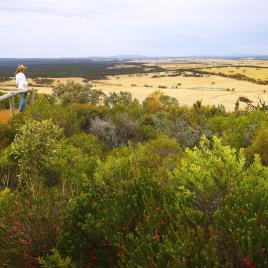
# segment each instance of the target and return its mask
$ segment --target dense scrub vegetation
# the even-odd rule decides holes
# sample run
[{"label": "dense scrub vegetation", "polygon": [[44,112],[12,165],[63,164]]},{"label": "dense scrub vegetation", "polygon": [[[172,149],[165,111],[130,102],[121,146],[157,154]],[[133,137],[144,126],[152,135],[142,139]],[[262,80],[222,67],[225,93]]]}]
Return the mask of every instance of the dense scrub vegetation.
[{"label": "dense scrub vegetation", "polygon": [[156,91],[140,104],[128,92],[105,94],[103,92],[71,82],[55,87],[53,97],[39,95],[35,104],[27,107],[26,111],[13,117],[9,125],[0,125],[0,267],[43,267],[47,268],[118,267],[268,267],[268,120],[266,111],[237,111],[227,114],[223,107],[203,106],[200,101],[191,107],[180,106],[175,99]]},{"label": "dense scrub vegetation", "polygon": [[[24,64],[28,67],[27,72],[27,77],[36,78],[41,78],[46,79],[37,81],[43,84],[49,82],[46,78],[49,77],[55,78],[66,77],[81,77],[85,78],[85,81],[90,80],[103,79],[110,75],[134,74],[149,73],[164,71],[165,70],[156,65],[148,67],[147,65],[140,62],[130,62],[122,60],[109,59],[95,60],[85,58],[83,59],[23,59]],[[2,76],[2,81],[7,81],[8,78],[14,76],[14,71],[19,64],[21,64],[21,59],[1,59],[0,66],[0,82]]]}]

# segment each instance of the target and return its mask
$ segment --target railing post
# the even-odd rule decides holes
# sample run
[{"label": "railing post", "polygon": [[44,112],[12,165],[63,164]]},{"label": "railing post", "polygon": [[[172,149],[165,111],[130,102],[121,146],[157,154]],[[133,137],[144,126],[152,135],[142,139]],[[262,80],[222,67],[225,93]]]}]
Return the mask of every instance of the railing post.
[{"label": "railing post", "polygon": [[32,105],[35,101],[35,94],[34,96],[35,92],[33,89],[30,94],[30,100]]},{"label": "railing post", "polygon": [[15,113],[15,100],[13,95],[9,98],[10,108],[11,115],[12,117]]}]

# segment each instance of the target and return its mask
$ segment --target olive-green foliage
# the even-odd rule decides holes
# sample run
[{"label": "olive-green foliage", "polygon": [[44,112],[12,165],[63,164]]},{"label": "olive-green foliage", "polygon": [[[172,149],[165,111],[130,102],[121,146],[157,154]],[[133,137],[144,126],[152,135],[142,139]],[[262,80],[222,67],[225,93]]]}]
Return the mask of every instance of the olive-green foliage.
[{"label": "olive-green foliage", "polygon": [[[60,242],[60,249],[64,256],[68,255],[72,257],[77,267],[95,263],[96,267],[107,267],[114,264],[120,251],[120,245],[125,234],[134,229],[140,224],[140,220],[147,215],[145,210],[153,204],[155,210],[164,200],[165,192],[169,192],[167,173],[181,156],[181,149],[175,140],[171,140],[165,136],[143,145],[139,145],[136,149],[132,147],[126,147],[115,149],[103,164],[100,164],[95,173],[95,178],[94,183],[90,183],[86,193],[79,198],[72,213],[66,223]],[[74,237],[74,229],[76,230]]]},{"label": "olive-green foliage", "polygon": [[66,105],[72,103],[80,103],[97,104],[101,103],[105,95],[102,91],[94,89],[93,89],[91,85],[87,84],[85,85],[71,81],[66,82],[68,83],[60,83],[55,86],[54,85],[53,92],[52,97],[53,97],[58,101],[64,105]]},{"label": "olive-green foliage", "polygon": [[76,267],[72,264],[71,259],[70,257],[62,258],[57,250],[53,249],[52,255],[48,256],[45,258],[39,258],[39,264],[40,264],[42,268],[74,268]]},{"label": "olive-green foliage", "polygon": [[104,163],[100,165],[94,177],[98,180],[110,181],[113,179],[120,181],[122,179],[126,179],[131,177],[138,172],[143,172],[153,174],[158,180],[158,182],[164,181],[168,173],[176,163],[180,159],[182,154],[182,150],[178,144],[175,139],[171,139],[165,136],[161,136],[155,140],[152,140],[143,144],[140,144],[135,148],[131,146],[116,150],[113,151]]},{"label": "olive-green foliage", "polygon": [[95,136],[83,133],[85,134],[78,134],[60,141],[57,146],[57,150],[50,151],[45,160],[45,167],[43,170],[42,174],[45,179],[45,185],[50,186],[61,185],[64,195],[67,191],[69,196],[74,196],[80,191],[81,187],[86,181],[92,177],[94,172],[104,155],[106,148]]},{"label": "olive-green foliage", "polygon": [[40,175],[41,175],[45,186],[52,187],[52,186],[61,185],[63,194],[64,193],[65,195],[67,191],[70,196],[72,196],[79,192],[80,187],[87,179],[89,174],[93,173],[95,167],[97,163],[95,162],[99,159],[94,157],[90,158],[84,154],[82,150],[66,143],[67,142],[62,141],[58,143],[57,149],[49,152],[45,159],[43,168]]},{"label": "olive-green foliage", "polygon": [[[7,99],[5,100],[0,102],[0,109],[9,109],[10,107],[9,99]],[[18,107],[21,97],[18,95],[14,97],[15,102],[15,106]],[[0,96],[1,96],[7,93],[8,92],[4,92],[0,91]]]},{"label": "olive-green foliage", "polygon": [[37,257],[49,255],[51,249],[56,246],[61,226],[64,218],[64,214],[68,213],[68,198],[62,196],[62,193],[56,188],[51,189],[43,189],[38,195],[34,196],[26,192],[21,194],[11,192],[7,189],[1,192],[0,193],[0,215],[1,219],[0,226],[0,261],[3,267],[17,268],[18,267],[25,268],[32,267],[37,265]]},{"label": "olive-green foliage", "polygon": [[14,189],[16,188],[18,184],[18,180],[17,176],[18,172],[18,165],[13,161],[11,161],[10,157],[10,153],[11,149],[12,148],[8,147],[7,148],[1,151],[0,158],[0,179],[1,177],[0,184],[0,189],[7,187]]},{"label": "olive-green foliage", "polygon": [[23,125],[26,121],[33,120],[41,121],[46,119],[52,120],[52,122],[60,127],[64,130],[64,136],[70,136],[74,134],[79,133],[81,123],[78,118],[75,112],[65,108],[60,105],[55,105],[45,98],[41,98],[33,105],[32,105],[23,113],[17,114],[14,118],[13,116],[12,124],[14,128],[18,128]]},{"label": "olive-green foliage", "polygon": [[268,164],[268,127],[267,123],[265,123],[257,130],[253,138],[252,143],[246,150],[246,152],[250,157],[252,159],[254,155],[255,154],[259,154],[261,158],[262,163],[267,166]]},{"label": "olive-green foliage", "polygon": [[139,138],[141,142],[153,139],[156,139],[160,134],[161,136],[161,132],[154,127],[150,125],[142,125],[139,130]]},{"label": "olive-green foliage", "polygon": [[11,143],[15,136],[15,131],[11,126],[2,124],[0,122],[0,151],[6,147]]},{"label": "olive-green foliage", "polygon": [[267,121],[267,116],[264,112],[258,111],[254,111],[254,112],[244,115],[231,114],[227,116],[223,117],[222,116],[218,117],[211,118],[209,122],[210,127],[214,133],[222,137],[222,141],[226,144],[230,145],[235,148],[238,149],[249,146],[251,144],[254,132],[260,126],[263,121]]},{"label": "olive-green foliage", "polygon": [[115,124],[117,129],[117,136],[120,144],[126,144],[130,141],[134,142],[135,144],[138,140],[138,134],[140,126],[140,125],[139,121],[134,118],[133,116],[127,114],[127,113],[121,112],[123,113],[117,113],[115,118],[114,119]]},{"label": "olive-green foliage", "polygon": [[267,252],[268,238],[267,223],[268,225],[268,199],[267,195],[268,187],[268,169],[262,166],[259,158],[256,158],[255,161],[249,169],[243,173],[244,176],[239,180],[235,180],[227,195],[221,210],[216,213],[216,224],[219,236],[223,238],[219,243],[226,246],[222,252],[226,259],[229,258],[233,260],[233,263],[238,265],[239,260],[242,257],[248,256],[251,263],[258,267],[264,267],[268,266],[268,256]]},{"label": "olive-green foliage", "polygon": [[82,133],[80,134],[74,135],[68,138],[66,138],[65,143],[73,146],[82,150],[84,154],[88,155],[89,156],[98,156],[101,158],[103,157],[105,152],[107,149],[105,145],[95,136],[90,134]]},{"label": "olive-green foliage", "polygon": [[[201,264],[204,267],[236,267],[240,265],[240,260],[245,256],[249,255],[252,262],[264,267],[268,260],[266,256],[258,253],[258,248],[268,243],[267,236],[268,233],[263,233],[258,239],[258,233],[263,231],[268,219],[267,209],[268,205],[265,190],[261,191],[259,186],[267,189],[268,170],[260,165],[259,161],[254,162],[248,170],[244,170],[245,164],[245,158],[242,154],[237,155],[235,150],[228,147],[223,146],[219,140],[214,137],[214,144],[211,150],[207,140],[202,141],[201,150],[187,151],[187,154],[180,167],[174,171],[174,176],[178,181],[177,207],[181,209],[181,215],[177,219],[176,224],[181,227],[185,235],[180,238],[181,250],[179,247],[177,251],[188,252],[194,252],[189,254],[191,267],[195,267]],[[241,219],[241,211],[246,207],[243,219]],[[251,186],[251,193],[247,192]],[[259,198],[264,199],[261,203]],[[228,225],[233,228],[227,228]],[[261,217],[262,221],[258,221]]]},{"label": "olive-green foliage", "polygon": [[81,130],[86,132],[88,131],[90,127],[90,123],[92,119],[97,118],[95,117],[101,118],[105,117],[106,113],[106,109],[105,107],[88,104],[79,104],[75,103],[77,104],[71,104],[68,106],[68,110],[72,111],[71,112],[76,114],[79,122],[80,122]]},{"label": "olive-green foliage", "polygon": [[35,183],[39,180],[39,176],[44,166],[45,159],[48,154],[53,150],[57,150],[58,146],[57,144],[59,140],[63,135],[62,129],[57,126],[53,124],[51,120],[45,120],[43,121],[29,121],[24,124],[19,130],[19,132],[16,136],[11,146],[10,153],[10,158],[18,165],[19,171],[18,178],[18,182],[19,186],[30,183],[31,186],[33,187]]},{"label": "olive-green foliage", "polygon": [[[247,257],[249,261],[258,267],[266,267],[268,259],[265,249],[268,243],[267,236],[268,213],[267,190],[268,169],[260,165],[258,158],[249,169],[245,170],[245,157],[229,147],[223,146],[220,140],[214,138],[214,144],[212,148],[208,140],[202,140],[200,149],[187,149],[186,154],[182,160],[176,164],[176,168],[170,166],[172,175],[160,183],[155,170],[161,170],[161,166],[165,165],[163,160],[177,153],[158,140],[141,146],[135,150],[131,148],[116,149],[108,159],[97,170],[94,184],[89,184],[86,192],[77,199],[74,208],[64,225],[60,240],[60,250],[63,256],[70,256],[77,267],[88,265],[97,267],[240,267],[242,258]],[[159,158],[154,159],[151,154],[159,152]]]},{"label": "olive-green foliage", "polygon": [[135,102],[133,102],[127,105],[123,104],[118,104],[110,108],[106,108],[105,112],[105,116],[108,117],[115,119],[114,118],[118,117],[121,113],[128,114],[128,116],[132,117],[138,120],[142,119],[143,116],[145,116],[145,112],[143,107],[139,104]]},{"label": "olive-green foliage", "polygon": [[109,95],[106,95],[103,102],[105,106],[112,107],[116,105],[121,104],[128,105],[132,103],[138,103],[138,100],[132,97],[131,93],[122,91],[118,92],[120,93],[112,92],[110,92]]}]

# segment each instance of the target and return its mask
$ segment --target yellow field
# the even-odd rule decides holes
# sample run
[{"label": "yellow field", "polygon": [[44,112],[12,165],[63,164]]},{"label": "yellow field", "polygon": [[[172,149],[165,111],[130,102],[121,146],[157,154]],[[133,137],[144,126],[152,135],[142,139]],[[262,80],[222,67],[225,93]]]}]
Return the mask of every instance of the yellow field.
[{"label": "yellow field", "polygon": [[[195,77],[169,77],[153,78],[150,76],[138,76],[130,77],[127,75],[122,75],[120,76],[111,76],[108,80],[94,81],[92,84],[94,88],[101,89],[106,93],[113,91],[117,92],[124,91],[131,92],[139,101],[143,101],[149,94],[156,90],[160,90],[170,96],[177,98],[179,102],[184,105],[191,105],[198,100],[202,100],[204,104],[218,105],[223,104],[227,110],[233,110],[235,106],[235,103],[240,96],[248,97],[257,103],[259,95],[268,102],[268,86],[263,86],[244,81],[240,81],[228,78],[217,76]],[[163,86],[167,87],[166,89],[160,88],[158,86]]]},{"label": "yellow field", "polygon": [[257,68],[250,67],[246,67],[240,66],[242,67],[227,67],[207,69],[202,69],[205,71],[211,72],[215,72],[217,73],[221,72],[228,75],[237,74],[241,74],[251,78],[264,80],[268,80],[268,68],[263,68],[255,67]]}]

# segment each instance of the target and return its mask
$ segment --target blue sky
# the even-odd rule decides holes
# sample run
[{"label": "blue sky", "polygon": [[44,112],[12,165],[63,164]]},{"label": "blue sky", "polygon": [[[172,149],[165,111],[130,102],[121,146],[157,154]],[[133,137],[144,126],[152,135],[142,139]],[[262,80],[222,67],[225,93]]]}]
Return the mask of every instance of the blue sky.
[{"label": "blue sky", "polygon": [[268,55],[268,0],[262,0],[14,0],[10,1],[0,0],[0,57],[72,57],[105,56],[128,54],[154,56],[177,56],[216,55],[220,56],[233,55]]}]

